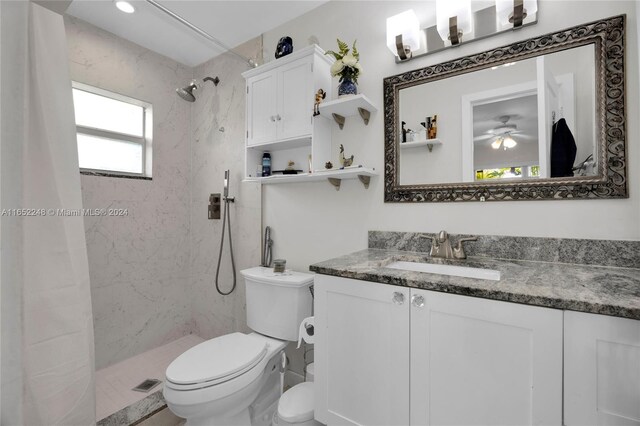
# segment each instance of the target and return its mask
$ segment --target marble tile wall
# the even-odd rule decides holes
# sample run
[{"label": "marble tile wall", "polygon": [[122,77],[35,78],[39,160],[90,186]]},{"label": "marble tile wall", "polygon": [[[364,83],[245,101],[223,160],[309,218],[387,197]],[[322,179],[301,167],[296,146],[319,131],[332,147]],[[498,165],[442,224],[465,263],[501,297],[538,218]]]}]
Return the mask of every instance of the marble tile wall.
[{"label": "marble tile wall", "polygon": [[[191,298],[195,333],[206,339],[234,331],[249,331],[246,327],[246,320],[244,283],[240,274],[236,276],[236,289],[229,297],[218,294],[215,288],[215,277],[222,230],[222,220],[207,220],[207,206],[210,193],[223,192],[224,170],[229,169],[231,173],[229,196],[234,196],[236,201],[230,207],[231,228],[236,266],[236,271],[258,265],[260,261],[261,227],[261,188],[257,183],[241,182],[244,171],[245,94],[245,80],[240,74],[248,69],[248,65],[229,53],[217,57],[195,68],[194,77],[199,78],[219,76],[220,82],[217,88],[208,82],[198,91],[197,100],[193,105],[192,115],[191,190]],[[222,290],[228,292],[232,283],[228,237],[225,233],[224,248],[219,279]],[[238,47],[236,51],[254,59],[261,51],[261,39],[257,38]]]},{"label": "marble tile wall", "polygon": [[129,214],[125,217],[85,217],[93,305],[97,370],[167,342],[192,331],[189,260],[191,251],[190,228],[190,104],[175,96],[174,89],[188,83],[194,74],[192,69],[74,18],[65,17],[71,73],[74,80],[146,101],[153,105],[153,180],[140,180],[82,175],[83,204],[85,208],[125,208]]}]

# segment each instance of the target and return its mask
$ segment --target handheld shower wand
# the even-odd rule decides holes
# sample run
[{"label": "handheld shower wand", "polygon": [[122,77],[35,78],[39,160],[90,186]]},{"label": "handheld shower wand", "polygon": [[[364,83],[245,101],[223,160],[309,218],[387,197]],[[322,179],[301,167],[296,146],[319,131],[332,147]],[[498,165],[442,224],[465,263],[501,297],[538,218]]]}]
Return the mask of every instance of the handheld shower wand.
[{"label": "handheld shower wand", "polygon": [[[228,295],[232,293],[236,286],[236,274],[235,265],[232,242],[231,227],[231,221],[229,211],[229,203],[233,203],[235,201],[235,197],[229,197],[228,195],[229,189],[230,171],[226,169],[224,176],[224,182],[223,199],[225,203],[224,207],[223,222],[222,227],[220,248],[216,272],[215,281],[216,290],[222,295]],[[224,242],[225,229],[228,229],[231,262],[233,278],[232,288],[227,292],[222,291],[219,285],[219,275]],[[229,217],[227,223],[227,215]],[[228,222],[228,227],[226,226]]]}]

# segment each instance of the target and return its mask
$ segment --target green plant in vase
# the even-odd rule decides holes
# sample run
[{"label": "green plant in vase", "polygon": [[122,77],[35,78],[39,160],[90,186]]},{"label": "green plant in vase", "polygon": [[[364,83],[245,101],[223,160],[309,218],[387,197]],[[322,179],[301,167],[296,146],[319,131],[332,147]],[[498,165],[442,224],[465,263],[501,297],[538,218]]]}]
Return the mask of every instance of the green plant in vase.
[{"label": "green plant in vase", "polygon": [[333,56],[336,60],[331,67],[330,72],[333,77],[339,77],[338,96],[348,95],[353,95],[357,94],[357,80],[362,70],[359,60],[359,53],[357,50],[355,40],[350,50],[348,44],[337,38],[339,52],[329,50],[324,54]]}]

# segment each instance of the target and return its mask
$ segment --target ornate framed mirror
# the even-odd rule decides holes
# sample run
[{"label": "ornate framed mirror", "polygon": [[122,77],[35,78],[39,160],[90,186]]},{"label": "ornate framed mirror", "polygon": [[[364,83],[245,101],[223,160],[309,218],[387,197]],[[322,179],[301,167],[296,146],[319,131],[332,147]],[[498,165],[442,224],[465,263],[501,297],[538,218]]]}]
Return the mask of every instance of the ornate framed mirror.
[{"label": "ornate framed mirror", "polygon": [[384,78],[385,176],[385,202],[431,202],[619,198],[627,198],[625,91],[625,16],[621,15],[555,32],[435,65]]}]

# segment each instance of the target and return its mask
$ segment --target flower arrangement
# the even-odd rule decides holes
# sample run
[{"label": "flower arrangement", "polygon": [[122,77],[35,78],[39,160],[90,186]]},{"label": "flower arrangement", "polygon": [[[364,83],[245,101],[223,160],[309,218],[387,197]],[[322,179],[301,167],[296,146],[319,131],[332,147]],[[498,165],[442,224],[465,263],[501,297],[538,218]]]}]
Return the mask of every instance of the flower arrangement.
[{"label": "flower arrangement", "polygon": [[336,60],[330,69],[331,75],[339,78],[340,85],[339,90],[339,95],[348,94],[355,94],[357,91],[355,85],[359,76],[362,71],[362,68],[359,62],[359,53],[357,50],[355,40],[350,50],[348,44],[337,38],[339,52],[329,50],[324,54],[333,56]]}]

